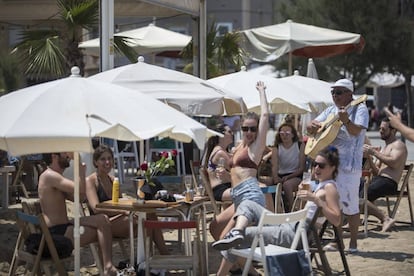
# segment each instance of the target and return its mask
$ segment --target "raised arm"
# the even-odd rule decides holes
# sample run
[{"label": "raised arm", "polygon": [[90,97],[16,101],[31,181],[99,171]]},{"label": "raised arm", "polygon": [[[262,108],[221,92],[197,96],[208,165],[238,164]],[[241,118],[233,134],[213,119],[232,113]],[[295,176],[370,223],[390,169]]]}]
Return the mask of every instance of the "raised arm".
[{"label": "raised arm", "polygon": [[259,123],[259,127],[254,147],[254,155],[258,157],[258,162],[262,157],[262,155],[266,145],[266,140],[267,134],[269,127],[269,115],[268,104],[266,95],[265,91],[266,87],[263,81],[258,81],[256,85],[256,89],[258,90],[259,94],[261,107],[261,111]]},{"label": "raised arm", "polygon": [[400,113],[394,114],[391,112],[390,112],[388,108],[385,108],[384,110],[388,117],[390,121],[391,126],[396,129],[405,137],[412,142],[414,142],[414,129],[411,128],[403,124],[401,120],[401,115]]}]

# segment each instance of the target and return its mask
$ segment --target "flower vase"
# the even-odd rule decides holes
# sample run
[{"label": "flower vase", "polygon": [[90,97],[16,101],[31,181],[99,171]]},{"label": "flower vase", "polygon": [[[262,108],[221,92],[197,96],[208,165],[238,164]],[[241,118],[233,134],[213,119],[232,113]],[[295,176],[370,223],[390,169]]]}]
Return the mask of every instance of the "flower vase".
[{"label": "flower vase", "polygon": [[156,178],[151,178],[151,183],[147,183],[149,182],[144,178],[135,178],[135,179],[137,183],[137,197],[140,199],[150,200],[154,199],[156,194],[158,190],[163,190],[164,188],[160,181]]},{"label": "flower vase", "polygon": [[136,187],[137,189],[136,191],[137,199],[142,200],[146,199],[145,198],[145,194],[143,190],[142,189],[145,184],[146,180],[143,178],[139,178],[137,179],[137,183]]}]

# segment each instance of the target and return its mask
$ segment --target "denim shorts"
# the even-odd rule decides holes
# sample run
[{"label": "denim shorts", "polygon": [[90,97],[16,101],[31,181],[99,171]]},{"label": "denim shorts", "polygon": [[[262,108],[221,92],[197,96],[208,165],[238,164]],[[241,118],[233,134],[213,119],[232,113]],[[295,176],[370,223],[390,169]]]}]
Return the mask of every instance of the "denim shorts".
[{"label": "denim shorts", "polygon": [[259,183],[256,177],[251,177],[237,185],[237,186],[231,189],[231,193],[232,199],[236,209],[241,202],[248,199],[253,201],[257,203],[262,206],[265,206],[265,199],[264,195],[259,186]]}]

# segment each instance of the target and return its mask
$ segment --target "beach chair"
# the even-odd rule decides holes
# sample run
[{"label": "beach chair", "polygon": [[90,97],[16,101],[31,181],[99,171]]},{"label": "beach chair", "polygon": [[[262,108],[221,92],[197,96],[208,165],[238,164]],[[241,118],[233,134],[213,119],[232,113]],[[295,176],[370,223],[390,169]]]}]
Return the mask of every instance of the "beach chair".
[{"label": "beach chair", "polygon": [[[398,189],[396,193],[392,195],[385,196],[387,204],[388,213],[391,218],[395,219],[397,214],[398,209],[402,199],[407,198],[410,215],[410,222],[404,221],[399,221],[397,222],[410,224],[414,227],[414,221],[413,210],[410,193],[409,184],[409,179],[413,170],[414,164],[406,164],[403,170],[403,173],[400,181],[398,185]],[[395,198],[394,204],[391,203],[390,198]]]},{"label": "beach chair", "polygon": [[368,188],[371,182],[372,178],[372,172],[369,170],[363,170],[361,175],[362,179],[363,191],[363,196],[360,200],[360,206],[363,206],[363,221],[364,233],[365,237],[368,237],[368,215],[369,217],[368,208],[368,197],[367,192],[368,194]]},{"label": "beach chair", "polygon": [[[53,275],[49,266],[54,265],[59,275],[67,275],[67,273],[62,262],[67,259],[72,259],[71,256],[60,257],[56,248],[51,234],[50,233],[42,214],[36,216],[17,211],[17,223],[20,230],[16,244],[8,276],[15,275],[16,269],[19,262],[22,261],[27,262],[25,274],[26,276],[28,265],[32,265],[32,269],[29,275],[41,275],[41,270],[47,275]],[[37,253],[30,252],[26,250],[25,245],[26,241],[31,234],[41,234],[40,242]],[[46,257],[42,256],[43,251],[47,247],[51,257]]]},{"label": "beach chair", "polygon": [[202,182],[205,188],[206,193],[209,198],[209,202],[213,208],[214,216],[216,216],[220,213],[222,208],[230,206],[233,203],[230,201],[217,201],[214,197],[213,190],[210,183],[208,173],[206,169],[202,167],[198,170],[200,170],[200,174]]},{"label": "beach chair", "polygon": [[[309,244],[309,248],[311,255],[311,260],[315,260],[318,269],[322,270],[325,275],[332,275],[332,271],[326,256],[326,251],[323,250],[323,243],[331,242],[335,243],[337,248],[340,255],[343,266],[345,275],[350,276],[350,272],[345,253],[343,241],[342,237],[341,232],[337,227],[329,223],[329,222],[325,217],[321,216],[321,208],[318,208],[310,225],[308,230]],[[333,237],[326,237],[326,230],[330,227],[333,231]],[[317,255],[319,256],[319,260],[317,259]]]},{"label": "beach chair", "polygon": [[[191,270],[193,275],[200,275],[200,264],[202,259],[200,259],[200,236],[199,223],[196,221],[163,221],[145,220],[143,224],[145,236],[145,276],[151,276],[150,269],[156,269],[175,270],[180,269],[187,270],[187,275]],[[193,234],[187,233],[185,248],[184,252],[175,252],[170,255],[161,255],[157,254],[153,247],[152,235],[149,233],[155,229],[159,229],[163,230],[168,229],[172,229],[180,231],[184,230],[186,231],[195,230]],[[176,247],[177,250],[182,251],[182,247]],[[193,240],[189,237],[192,236]]]},{"label": "beach chair", "polygon": [[[31,201],[22,201],[22,209],[25,214],[28,214],[33,216],[37,216],[41,214],[42,212],[40,202],[39,200],[33,200]],[[88,245],[90,249],[95,262],[95,264],[99,271],[102,276],[103,271],[103,267],[99,252],[99,251],[97,243],[91,243]],[[80,210],[80,215],[83,216],[85,215],[85,206],[81,204],[82,208]],[[124,256],[127,256],[125,252],[127,251],[122,247],[121,243],[120,245],[121,249]],[[32,231],[33,231],[37,230],[32,226],[34,225],[29,225]]]},{"label": "beach chair", "polygon": [[[243,271],[243,276],[247,276],[249,271],[250,266],[253,260],[261,262],[266,276],[271,275],[275,273],[268,268],[275,269],[274,263],[267,265],[267,262],[278,256],[293,254],[299,254],[298,246],[300,241],[301,241],[305,256],[308,263],[308,269],[311,269],[311,266],[309,252],[309,247],[305,225],[306,216],[308,211],[306,208],[298,211],[289,213],[281,213],[263,212],[259,221],[257,235],[254,237],[250,248],[242,249],[230,249],[230,253],[247,259]],[[296,229],[295,236],[290,248],[282,247],[277,245],[271,244],[266,245],[262,235],[262,230],[264,226],[271,225],[276,225],[288,223],[294,223],[298,222]],[[289,262],[289,266],[296,266],[292,264],[290,258]]]}]

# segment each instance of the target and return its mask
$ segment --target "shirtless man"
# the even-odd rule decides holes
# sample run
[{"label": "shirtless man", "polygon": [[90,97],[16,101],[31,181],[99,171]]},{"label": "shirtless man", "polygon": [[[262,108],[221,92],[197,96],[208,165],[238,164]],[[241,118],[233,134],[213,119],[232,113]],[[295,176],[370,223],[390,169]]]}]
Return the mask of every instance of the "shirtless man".
[{"label": "shirtless man", "polygon": [[[384,232],[389,230],[396,221],[383,212],[373,203],[378,198],[390,194],[395,194],[407,159],[407,149],[405,144],[400,140],[396,138],[396,134],[397,130],[391,126],[388,118],[384,118],[380,125],[379,132],[382,140],[384,140],[386,145],[382,150],[377,150],[377,148],[371,145],[364,144],[364,153],[368,154],[368,161],[372,172],[374,176],[368,188],[368,212],[381,220],[383,224],[382,231]],[[376,162],[372,161],[372,157],[377,158]]]},{"label": "shirtless man", "polygon": [[[41,174],[39,179],[38,190],[42,211],[46,222],[52,234],[63,235],[73,241],[73,221],[68,219],[65,200],[67,199],[73,201],[75,183],[62,175],[65,169],[70,166],[70,161],[73,157],[73,153],[52,153],[50,154],[44,154],[44,160],[49,167]],[[100,248],[104,266],[104,275],[116,275],[117,271],[112,262],[112,237],[111,228],[108,217],[102,213],[97,215],[89,216],[80,218],[80,225],[84,227],[84,232],[80,237],[80,242],[81,246],[94,242],[98,242]],[[81,199],[85,194],[85,171],[86,167],[83,163],[80,169],[80,187]]]}]

